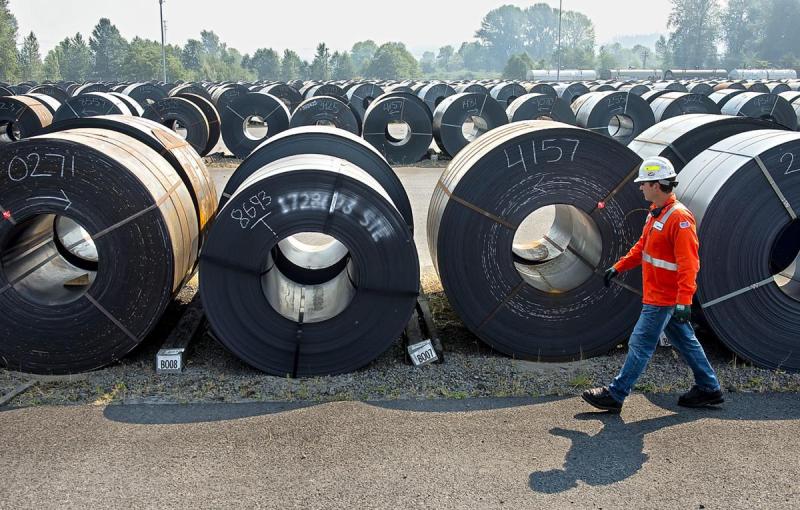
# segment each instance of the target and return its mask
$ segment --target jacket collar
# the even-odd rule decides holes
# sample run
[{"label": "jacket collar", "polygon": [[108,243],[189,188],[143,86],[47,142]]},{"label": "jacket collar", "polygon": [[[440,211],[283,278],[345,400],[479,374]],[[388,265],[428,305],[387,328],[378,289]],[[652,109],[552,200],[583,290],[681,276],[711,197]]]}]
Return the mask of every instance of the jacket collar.
[{"label": "jacket collar", "polygon": [[[666,201],[662,207],[662,213],[670,208],[670,206],[674,204],[676,201],[676,196],[673,192]],[[651,211],[656,208],[655,204],[651,203],[649,208]]]}]

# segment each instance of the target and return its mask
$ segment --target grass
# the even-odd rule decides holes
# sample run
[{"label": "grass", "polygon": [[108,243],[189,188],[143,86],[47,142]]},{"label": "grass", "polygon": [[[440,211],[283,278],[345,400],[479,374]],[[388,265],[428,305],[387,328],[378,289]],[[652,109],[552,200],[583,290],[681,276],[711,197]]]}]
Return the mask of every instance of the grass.
[{"label": "grass", "polygon": [[577,389],[587,389],[593,387],[593,381],[590,376],[584,373],[577,373],[573,378],[568,381],[568,383],[572,388]]}]

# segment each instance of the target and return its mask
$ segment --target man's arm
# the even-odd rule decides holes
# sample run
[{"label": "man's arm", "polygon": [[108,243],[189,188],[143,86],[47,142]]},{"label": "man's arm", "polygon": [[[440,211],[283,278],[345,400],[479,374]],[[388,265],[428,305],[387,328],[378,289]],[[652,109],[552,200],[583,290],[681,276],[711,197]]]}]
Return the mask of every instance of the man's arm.
[{"label": "man's arm", "polygon": [[699,270],[699,245],[694,218],[689,215],[681,215],[675,224],[674,251],[675,259],[678,266],[677,284],[678,288],[677,299],[677,305],[691,305],[693,296],[696,290],[696,276]]},{"label": "man's arm", "polygon": [[628,253],[619,260],[612,268],[616,269],[619,273],[630,270],[641,265],[642,259],[642,255],[645,239],[644,233],[649,225],[649,220],[645,225],[643,232],[636,244],[630,249]]}]

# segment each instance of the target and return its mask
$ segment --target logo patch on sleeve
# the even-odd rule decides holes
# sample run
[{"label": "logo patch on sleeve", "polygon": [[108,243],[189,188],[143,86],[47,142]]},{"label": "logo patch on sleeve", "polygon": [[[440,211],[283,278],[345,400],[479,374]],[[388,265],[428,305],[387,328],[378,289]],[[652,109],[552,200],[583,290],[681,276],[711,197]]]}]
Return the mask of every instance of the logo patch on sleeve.
[{"label": "logo patch on sleeve", "polygon": [[690,226],[690,222],[688,221],[681,221],[679,225],[680,228],[689,228]]}]

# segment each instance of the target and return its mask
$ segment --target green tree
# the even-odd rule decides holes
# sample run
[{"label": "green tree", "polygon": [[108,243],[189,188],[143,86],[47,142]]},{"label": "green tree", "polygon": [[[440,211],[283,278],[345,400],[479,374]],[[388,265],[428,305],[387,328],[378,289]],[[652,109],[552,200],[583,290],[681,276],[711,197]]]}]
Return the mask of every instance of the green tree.
[{"label": "green tree", "polygon": [[797,26],[797,22],[800,18],[800,0],[770,0],[764,8],[763,38],[758,45],[760,57],[775,67],[794,67],[797,63],[797,51],[800,46],[800,31]]},{"label": "green tree", "polygon": [[59,43],[61,54],[59,61],[60,72],[62,79],[72,81],[84,81],[89,78],[92,68],[92,56],[90,48],[83,37],[79,32],[74,37],[65,39]]},{"label": "green tree", "polygon": [[25,38],[19,53],[19,60],[20,74],[23,81],[41,81],[44,76],[44,72],[43,65],[39,49],[39,43],[34,33],[30,32]]},{"label": "green tree", "polygon": [[330,65],[329,61],[330,57],[330,53],[325,43],[319,43],[317,46],[315,55],[311,65],[310,73],[313,80],[329,80],[331,75],[330,70]]},{"label": "green tree", "polygon": [[[126,80],[133,81],[141,81],[162,79],[161,52],[160,43],[138,37],[135,37],[130,43],[128,51],[123,61],[123,75]],[[175,79],[170,72],[167,79]]]},{"label": "green tree", "polygon": [[524,49],[524,42],[523,35],[526,29],[526,17],[522,10],[516,6],[504,5],[489,12],[481,22],[481,27],[475,35],[488,49],[489,56],[488,63],[491,69],[501,69],[512,55],[522,53]]},{"label": "green tree", "polygon": [[182,50],[181,59],[183,65],[186,69],[191,71],[200,72],[202,68],[202,59],[204,51],[204,46],[202,42],[196,39],[189,39]]},{"label": "green tree", "polygon": [[260,48],[256,51],[246,64],[243,58],[243,66],[248,67],[256,73],[259,80],[275,80],[279,79],[281,72],[281,66],[280,57],[276,51],[271,48],[267,49]]},{"label": "green tree", "polygon": [[116,26],[107,18],[101,18],[95,27],[89,40],[94,62],[94,71],[93,75],[95,79],[110,81],[119,80],[122,74],[122,65],[128,50],[128,43],[121,35]]},{"label": "green tree", "polygon": [[525,9],[526,24],[524,45],[527,52],[532,58],[537,60],[550,58],[556,45],[557,35],[558,14],[556,9],[552,8],[547,3],[537,3]]},{"label": "green tree", "polygon": [[601,46],[599,50],[597,66],[600,70],[616,69],[620,67],[620,62],[616,59],[614,54],[605,46]]},{"label": "green tree", "polygon": [[366,66],[370,63],[378,48],[375,42],[370,40],[356,42],[352,47],[350,52],[354,67],[357,73],[363,73]]},{"label": "green tree", "polygon": [[61,46],[57,46],[49,51],[44,60],[44,78],[53,81],[59,81],[63,79],[61,72],[61,62],[63,59],[63,52]]},{"label": "green tree", "polygon": [[389,42],[380,46],[367,67],[365,75],[370,78],[387,79],[403,79],[414,78],[420,75],[419,65],[414,57],[408,51],[403,43]]},{"label": "green tree", "polygon": [[503,71],[502,77],[506,79],[519,80],[526,79],[528,71],[532,69],[534,65],[531,59],[525,52],[511,57],[508,61]]},{"label": "green tree", "polygon": [[8,7],[8,0],[0,0],[0,80],[11,82],[17,81],[19,75],[18,58],[16,43],[18,26],[16,18],[10,11]]},{"label": "green tree", "polygon": [[426,74],[431,74],[435,72],[436,68],[436,57],[434,53],[430,51],[424,52],[420,62],[421,71]]},{"label": "green tree", "polygon": [[477,41],[467,43],[466,42],[462,44],[457,53],[461,56],[465,69],[472,71],[483,71],[488,69],[488,56],[486,47]]},{"label": "green tree", "polygon": [[295,80],[301,78],[302,74],[302,61],[296,52],[286,49],[283,54],[281,69],[281,79],[285,81]]},{"label": "green tree", "polygon": [[661,35],[655,44],[656,59],[660,62],[660,67],[664,69],[672,67],[672,51],[669,42],[664,35]]},{"label": "green tree", "polygon": [[356,70],[349,52],[336,52],[332,55],[330,61],[332,78],[336,80],[346,80],[354,78],[356,75]]},{"label": "green tree", "polygon": [[222,49],[220,42],[219,36],[212,31],[203,30],[201,33],[201,40],[203,47],[203,53],[212,59],[219,57]]},{"label": "green tree", "polygon": [[681,69],[708,68],[717,66],[716,47],[719,31],[719,9],[716,0],[672,0],[673,7],[668,20],[668,26],[671,30],[669,40],[674,66]]},{"label": "green tree", "polygon": [[445,71],[448,67],[451,59],[455,53],[454,49],[451,45],[447,45],[440,48],[436,59],[438,66]]}]

